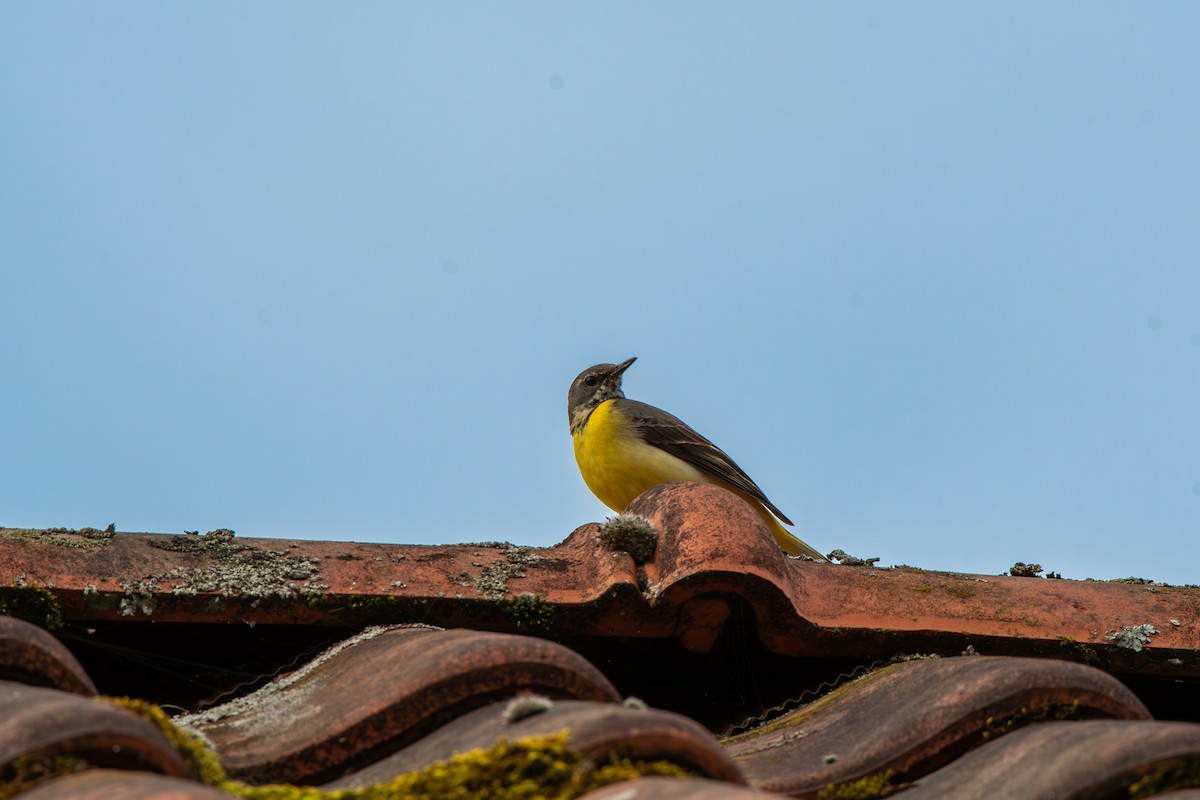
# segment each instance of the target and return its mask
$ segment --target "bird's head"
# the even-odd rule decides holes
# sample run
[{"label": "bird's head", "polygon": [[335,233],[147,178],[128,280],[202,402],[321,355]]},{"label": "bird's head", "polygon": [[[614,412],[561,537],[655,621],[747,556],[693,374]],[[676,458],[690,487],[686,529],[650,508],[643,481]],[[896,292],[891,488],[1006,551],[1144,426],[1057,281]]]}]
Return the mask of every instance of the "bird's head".
[{"label": "bird's head", "polygon": [[591,367],[579,374],[571,384],[568,395],[568,413],[571,432],[575,433],[585,424],[592,411],[606,400],[625,397],[621,387],[623,373],[635,362],[636,356],[618,364],[602,364]]}]

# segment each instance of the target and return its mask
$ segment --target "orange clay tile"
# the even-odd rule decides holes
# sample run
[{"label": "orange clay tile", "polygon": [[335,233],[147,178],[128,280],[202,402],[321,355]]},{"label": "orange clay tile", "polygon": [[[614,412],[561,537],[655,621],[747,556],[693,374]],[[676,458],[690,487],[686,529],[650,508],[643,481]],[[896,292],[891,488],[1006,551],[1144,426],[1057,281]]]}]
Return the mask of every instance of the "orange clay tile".
[{"label": "orange clay tile", "polygon": [[165,622],[300,624],[343,627],[385,622],[424,622],[443,626],[505,630],[519,626],[510,609],[499,602],[520,595],[538,596],[565,609],[572,628],[599,634],[625,633],[631,628],[653,636],[673,635],[674,625],[669,609],[658,615],[640,596],[634,566],[627,555],[603,549],[593,535],[573,537],[556,547],[543,549],[496,543],[432,546],[240,538],[221,530],[202,535],[117,533],[102,539],[73,537],[70,533],[0,529],[0,586],[18,582],[50,588],[58,599],[65,620],[78,622],[151,620]]},{"label": "orange clay tile", "polygon": [[[1190,654],[1200,648],[1200,589],[932,572],[910,569],[879,569],[800,562],[782,555],[753,510],[722,489],[702,484],[673,483],[653,488],[635,500],[627,511],[645,516],[663,534],[654,561],[646,566],[650,594],[657,604],[681,607],[706,594],[744,597],[755,611],[759,635],[770,650],[789,655],[859,657],[902,651],[959,652],[969,644],[988,654],[1062,655],[1065,644],[1082,643],[1125,669],[1179,676],[1200,674],[1200,664]],[[1108,641],[1106,632],[1149,623],[1158,631],[1146,649],[1135,653]],[[1170,659],[1185,657],[1188,663],[1173,664]]]},{"label": "orange clay tile", "polygon": [[413,742],[462,714],[525,690],[555,697],[615,702],[619,696],[605,677],[581,656],[560,645],[535,638],[464,630],[436,630],[425,628],[371,629],[329,650],[299,670],[250,695],[178,721],[204,735],[211,742],[230,776],[256,783],[314,783],[332,779]]},{"label": "orange clay tile", "polygon": [[497,740],[551,735],[564,730],[569,732],[567,747],[597,762],[615,751],[630,759],[669,761],[705,777],[738,784],[745,783],[741,773],[710,732],[685,716],[638,706],[576,701],[555,701],[526,693],[504,702],[486,706],[454,720],[410,746],[324,788],[340,788],[386,782],[403,773],[418,770],[469,749],[490,747]]},{"label": "orange clay tile", "polygon": [[1144,706],[1122,683],[1097,669],[1078,664],[1042,659],[975,656],[902,662],[876,671],[759,728],[723,742],[753,786],[798,797],[813,797],[825,785],[847,783],[889,770],[899,784],[920,777],[978,744],[982,740],[1036,720],[1107,718],[1142,720],[1150,717]]},{"label": "orange clay tile", "polygon": [[[68,621],[238,622],[360,627],[371,623],[414,622],[488,630],[533,632],[550,638],[597,637],[674,638],[692,652],[706,652],[725,628],[735,603],[751,609],[755,633],[770,651],[781,655],[856,659],[888,657],[897,652],[961,653],[969,644],[982,653],[1086,659],[1114,672],[1180,678],[1200,675],[1200,589],[843,566],[794,560],[781,553],[755,513],[729,492],[706,484],[678,483],[656,487],[635,500],[628,511],[645,516],[659,532],[657,551],[643,567],[601,543],[597,524],[583,525],[557,547],[529,548],[503,544],[416,546],[232,538],[221,531],[199,536],[118,533],[104,538],[57,533],[0,530],[0,585],[18,578],[52,588]],[[1154,628],[1140,651],[1135,640],[1109,639],[1126,628],[1147,631]]]},{"label": "orange clay tile", "polygon": [[[0,586],[7,608],[38,620],[43,586],[52,592],[67,623],[60,632],[103,688],[129,655],[163,657],[165,693],[245,691],[345,634],[343,640],[303,667],[252,694],[183,720],[209,737],[230,772],[252,781],[375,782],[493,740],[569,729],[570,746],[596,760],[612,752],[679,763],[712,780],[638,779],[591,793],[588,800],[743,797],[750,791],[735,782],[812,798],[825,786],[890,775],[908,798],[1099,798],[1127,796],[1132,785],[1152,793],[1199,782],[1200,724],[1148,721],[1146,708],[1123,683],[1074,659],[1122,674],[1159,715],[1195,718],[1193,680],[1200,675],[1200,591],[1170,587],[956,574],[811,563],[784,557],[752,510],[724,489],[682,482],[654,488],[630,505],[657,529],[657,547],[637,562],[595,524],[584,525],[556,547],[539,549],[492,543],[432,547],[233,538],[229,532],[175,536],[84,531],[0,531]],[[0,708],[0,765],[22,756],[80,758],[104,769],[51,781],[21,795],[39,800],[63,797],[216,798],[224,795],[180,777],[185,767],[155,728],[136,716],[91,699],[92,680],[54,638],[22,622],[0,616]],[[690,715],[711,720],[757,713],[781,697],[802,697],[822,679],[904,652],[959,654],[970,647],[989,656],[909,661],[877,670],[754,730],[719,743],[696,722],[672,713],[623,705],[605,674],[554,638],[573,641],[630,692],[661,691]],[[483,631],[530,631],[545,639]],[[438,631],[420,622],[467,629]]]},{"label": "orange clay tile", "polygon": [[951,797],[960,800],[1112,800],[1131,797],[1130,785],[1145,780],[1148,795],[1171,789],[1173,779],[1185,785],[1195,785],[1195,764],[1200,763],[1200,725],[1174,722],[1085,721],[1079,722],[1046,722],[1015,731],[981,747],[916,783],[901,794],[908,800],[931,800]]},{"label": "orange clay tile", "polygon": [[148,771],[179,777],[187,774],[183,762],[157,728],[130,712],[109,704],[55,689],[39,688],[8,681],[0,681],[0,765],[8,766],[17,758],[47,759],[68,758],[82,760],[93,766]]},{"label": "orange clay tile", "polygon": [[783,796],[705,779],[681,779],[654,777],[646,777],[610,785],[583,795],[579,800],[767,800]]},{"label": "orange clay tile", "polygon": [[20,800],[228,800],[234,796],[189,780],[131,771],[95,769],[45,782],[33,789],[19,794]]},{"label": "orange clay tile", "polygon": [[34,625],[12,617],[0,616],[0,679],[10,680],[33,686],[46,686],[85,695],[95,695],[96,688],[73,654],[55,638],[44,630]]}]

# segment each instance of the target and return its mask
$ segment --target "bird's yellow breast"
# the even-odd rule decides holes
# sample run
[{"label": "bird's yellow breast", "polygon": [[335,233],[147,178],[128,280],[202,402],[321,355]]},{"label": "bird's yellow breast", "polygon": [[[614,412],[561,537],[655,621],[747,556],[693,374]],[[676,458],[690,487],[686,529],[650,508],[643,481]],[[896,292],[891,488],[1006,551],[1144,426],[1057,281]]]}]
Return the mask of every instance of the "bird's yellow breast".
[{"label": "bird's yellow breast", "polygon": [[644,491],[660,484],[677,480],[705,481],[705,477],[700,471],[678,458],[643,441],[632,424],[615,404],[615,400],[607,400],[594,410],[583,427],[573,435],[575,457],[582,476],[589,489],[608,507],[619,512]]}]

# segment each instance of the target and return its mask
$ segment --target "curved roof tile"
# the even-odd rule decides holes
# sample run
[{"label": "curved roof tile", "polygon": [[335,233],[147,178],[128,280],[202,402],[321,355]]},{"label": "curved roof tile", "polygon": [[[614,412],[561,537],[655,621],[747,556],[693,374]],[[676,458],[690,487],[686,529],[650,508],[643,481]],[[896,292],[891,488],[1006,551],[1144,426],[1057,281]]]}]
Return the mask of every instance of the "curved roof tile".
[{"label": "curved roof tile", "polygon": [[611,785],[585,794],[578,800],[759,800],[780,796],[758,790],[715,781],[699,779],[676,779],[656,777],[647,777]]},{"label": "curved roof tile", "polygon": [[[969,642],[990,654],[1074,656],[1073,644],[1117,670],[1173,676],[1200,676],[1200,660],[1188,657],[1200,648],[1200,588],[1166,587],[1099,582],[944,573],[905,568],[881,569],[806,562],[783,555],[752,509],[729,492],[707,484],[679,482],[651,488],[632,503],[627,511],[645,516],[660,533],[658,552],[646,567],[649,583],[648,595],[655,606],[682,606],[697,596],[725,595],[745,598],[754,610],[759,637],[775,653],[800,656],[873,657],[885,652],[960,652]],[[1145,624],[1155,628],[1152,648],[1134,648],[1108,632]]]},{"label": "curved roof tile", "polygon": [[1146,797],[1172,789],[1171,771],[1200,762],[1200,724],[1171,722],[1099,720],[1076,722],[1048,722],[1021,729],[991,742],[915,783],[902,794],[910,800],[953,797],[960,800],[1103,800],[1132,797],[1130,786],[1142,782]]},{"label": "curved roof tile", "polygon": [[959,653],[969,644],[988,654],[1086,659],[1116,673],[1200,679],[1200,589],[847,566],[800,561],[783,555],[754,512],[733,494],[708,484],[674,483],[653,488],[635,500],[628,510],[646,517],[658,531],[657,550],[643,566],[602,543],[597,524],[583,525],[557,547],[531,548],[503,543],[427,546],[234,538],[229,531],[177,536],[120,533],[63,544],[64,533],[0,530],[0,561],[11,573],[53,588],[64,618],[71,621],[239,622],[363,627],[370,624],[419,621],[450,627],[541,633],[548,636],[673,638],[695,653],[707,651],[726,627],[733,605],[744,601],[752,610],[756,634],[769,650],[780,655],[850,659],[889,658],[897,652]]},{"label": "curved roof tile", "polygon": [[634,760],[668,760],[704,776],[726,782],[745,783],[742,774],[711,733],[687,717],[673,713],[620,704],[576,701],[553,701],[542,697],[526,695],[471,711],[413,744],[355,774],[329,784],[326,789],[385,782],[400,774],[422,768],[465,750],[490,747],[500,737],[512,739],[553,734],[565,729],[569,731],[568,748],[599,761],[615,750]]},{"label": "curved roof tile", "polygon": [[145,773],[117,770],[95,769],[45,782],[18,796],[23,800],[226,800],[235,796],[189,780]]},{"label": "curved roof tile", "polygon": [[[1077,659],[1123,677],[1159,715],[1197,716],[1184,701],[1200,676],[1200,589],[930,572],[804,562],[783,556],[754,512],[730,493],[705,484],[670,484],[650,490],[630,506],[657,530],[654,552],[631,558],[594,524],[583,525],[558,546],[538,549],[498,543],[433,547],[234,538],[230,531],[178,536],[81,531],[0,531],[0,583],[17,599],[32,581],[48,588],[68,625],[89,633],[65,640],[84,656],[91,678],[53,636],[0,616],[0,700],[0,761],[24,755],[82,757],[98,765],[181,775],[184,768],[156,728],[135,716],[80,696],[114,685],[150,687],[139,676],[154,676],[155,700],[193,704],[265,680],[345,630],[387,623],[341,642],[302,668],[256,692],[186,720],[210,738],[232,774],[253,781],[312,782],[382,780],[500,737],[570,730],[570,746],[596,760],[612,750],[690,765],[699,773],[726,781],[644,779],[606,788],[591,798],[740,796],[736,781],[810,797],[830,783],[913,782],[908,797],[1104,797],[1136,785],[1148,795],[1199,781],[1194,771],[1172,772],[1172,765],[1200,763],[1200,724],[1147,721],[1147,710],[1124,684]],[[622,688],[717,723],[846,677],[900,652],[957,655],[970,645],[989,656],[910,661],[880,670],[741,736],[721,742],[685,716],[624,707],[610,679],[582,656],[546,639],[570,641],[594,658]],[[45,783],[33,792],[102,791],[148,797],[169,794],[175,784],[137,772],[96,772]],[[147,655],[142,672],[99,654],[104,648]],[[723,668],[725,655],[738,659],[737,687]],[[398,622],[458,626],[463,630],[394,626]],[[171,671],[197,661],[204,678]],[[210,798],[211,791],[183,780],[183,791]],[[551,703],[530,696],[507,704],[523,690],[549,696]],[[544,639],[482,630],[535,632]]]},{"label": "curved roof tile", "polygon": [[46,686],[84,695],[95,695],[96,687],[73,654],[53,636],[33,624],[7,616],[0,616],[0,678],[37,686]]},{"label": "curved roof tile", "polygon": [[231,776],[257,783],[278,782],[311,783],[325,781],[410,743],[464,713],[524,689],[557,697],[615,702],[620,697],[602,673],[576,653],[560,645],[530,637],[460,630],[441,630],[426,628],[371,629],[330,649],[301,669],[247,696],[178,721],[208,738]]},{"label": "curved roof tile", "polygon": [[901,781],[909,781],[955,758],[988,735],[996,735],[1033,720],[1063,718],[1148,719],[1146,708],[1126,687],[1100,670],[1072,663],[1039,659],[974,656],[898,663],[865,676],[812,703],[752,731],[724,741],[725,747],[755,787],[802,797],[824,786],[849,782],[889,770]]},{"label": "curved roof tile", "polygon": [[177,777],[185,776],[187,771],[183,762],[158,729],[142,718],[115,706],[56,689],[39,688],[0,680],[0,764],[6,765],[18,758],[61,758],[82,759],[92,766],[149,771]]}]

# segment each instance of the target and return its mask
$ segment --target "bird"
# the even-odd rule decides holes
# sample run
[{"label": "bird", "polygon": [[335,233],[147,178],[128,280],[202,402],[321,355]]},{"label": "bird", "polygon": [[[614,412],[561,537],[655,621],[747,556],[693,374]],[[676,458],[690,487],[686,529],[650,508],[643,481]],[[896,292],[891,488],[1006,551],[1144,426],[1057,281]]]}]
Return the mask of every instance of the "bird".
[{"label": "bird", "polygon": [[621,513],[635,497],[654,486],[677,480],[705,482],[731,490],[756,510],[784,552],[821,561],[827,560],[816,550],[782,527],[793,524],[729,455],[672,414],[642,402],[625,398],[621,378],[637,357],[616,364],[600,364],[584,370],[573,380],[568,393],[568,416],[577,464],[588,488],[608,507]]}]

